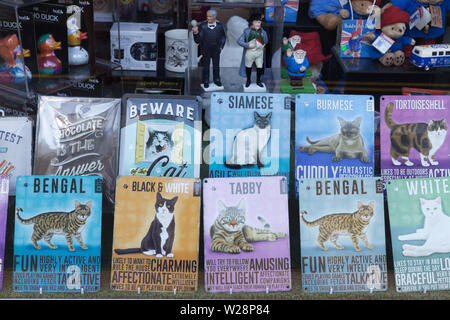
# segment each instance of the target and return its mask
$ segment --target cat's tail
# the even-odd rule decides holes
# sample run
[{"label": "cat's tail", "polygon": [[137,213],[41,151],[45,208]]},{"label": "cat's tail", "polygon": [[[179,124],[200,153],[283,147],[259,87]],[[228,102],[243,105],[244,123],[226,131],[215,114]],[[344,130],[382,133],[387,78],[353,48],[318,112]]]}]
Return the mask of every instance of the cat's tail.
[{"label": "cat's tail", "polygon": [[315,144],[319,142],[319,140],[315,141],[309,140],[311,139],[307,136],[306,138],[307,142],[311,144]]},{"label": "cat's tail", "polygon": [[140,248],[129,248],[127,249],[114,249],[114,252],[119,255],[130,254],[136,253],[140,253],[142,252]]},{"label": "cat's tail", "polygon": [[308,213],[307,212],[306,210],[301,210],[300,213],[300,217],[304,224],[311,227],[315,226],[319,224],[321,219],[318,219],[314,221],[310,222],[304,219],[304,215]]},{"label": "cat's tail", "polygon": [[257,218],[259,222],[263,225],[264,229],[268,229],[266,230],[270,229],[270,223],[263,218],[264,217],[258,216]]},{"label": "cat's tail", "polygon": [[16,216],[20,223],[21,222],[23,224],[30,224],[34,223],[34,217],[29,219],[24,219],[19,216],[19,212],[23,212],[23,209],[19,207],[16,210]]},{"label": "cat's tail", "polygon": [[392,118],[392,114],[394,106],[394,103],[390,102],[386,107],[385,112],[385,122],[389,129],[391,129],[398,124],[394,122]]}]

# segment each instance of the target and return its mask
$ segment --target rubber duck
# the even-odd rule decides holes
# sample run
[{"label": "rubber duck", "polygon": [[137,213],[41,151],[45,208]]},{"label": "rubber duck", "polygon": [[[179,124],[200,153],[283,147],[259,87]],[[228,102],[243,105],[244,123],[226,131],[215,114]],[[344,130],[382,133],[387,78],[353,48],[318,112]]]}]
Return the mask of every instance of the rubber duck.
[{"label": "rubber duck", "polygon": [[69,51],[68,49],[69,59],[69,65],[75,66],[87,64],[89,61],[89,54],[85,49],[81,47],[81,41],[87,38],[87,33],[80,32],[81,20],[81,9],[77,6],[73,5],[68,7],[68,14],[71,14],[67,20]]},{"label": "rubber duck", "polygon": [[21,57],[22,57],[22,52],[24,57],[30,57],[30,50],[24,49],[20,45],[16,34],[13,34],[0,39],[0,55],[3,59],[4,63],[0,65],[0,81],[8,83],[13,83],[17,84],[24,83],[26,79],[29,83],[32,77],[31,73],[28,67],[23,65]]},{"label": "rubber duck", "polygon": [[58,57],[55,55],[54,50],[61,50],[61,42],[56,42],[51,34],[43,34],[38,40],[38,47],[40,54],[38,54],[38,68],[40,74],[60,74],[62,71],[62,64]]}]

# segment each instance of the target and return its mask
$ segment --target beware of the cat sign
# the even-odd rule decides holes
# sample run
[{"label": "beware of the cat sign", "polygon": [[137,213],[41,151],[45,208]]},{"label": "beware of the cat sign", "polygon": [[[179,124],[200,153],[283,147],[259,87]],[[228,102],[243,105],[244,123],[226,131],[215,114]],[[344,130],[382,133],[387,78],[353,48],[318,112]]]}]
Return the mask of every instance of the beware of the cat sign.
[{"label": "beware of the cat sign", "polygon": [[252,178],[208,178],[203,180],[204,231],[205,277],[205,289],[209,292],[216,292],[287,291],[291,289],[291,283],[287,181],[285,177],[254,177]]},{"label": "beware of the cat sign", "polygon": [[395,280],[396,287],[398,292],[441,290],[450,290],[450,196],[450,178],[444,178],[424,178],[388,180],[386,184],[389,212],[389,218],[394,262]]},{"label": "beware of the cat sign", "polygon": [[192,97],[147,95],[139,94],[135,95],[124,95],[121,124],[119,175],[198,178],[200,174],[201,150],[201,110],[196,99]]},{"label": "beware of the cat sign", "polygon": [[4,256],[5,250],[6,226],[8,207],[9,183],[9,177],[5,175],[0,174],[0,290],[2,289],[3,285]]},{"label": "beware of the cat sign", "polygon": [[95,292],[100,290],[101,244],[102,200],[102,180],[99,176],[79,177],[49,176],[19,176],[17,182],[14,240],[13,273],[13,291],[23,292]]},{"label": "beware of the cat sign", "polygon": [[380,141],[381,157],[380,161],[381,175],[385,180],[403,178],[436,177],[450,176],[450,145],[448,135],[448,124],[450,124],[450,96],[442,96],[426,95],[428,96],[382,96],[380,103],[381,120],[380,125]]},{"label": "beware of the cat sign", "polygon": [[374,97],[364,95],[331,95],[325,94],[307,95],[296,95],[295,143],[296,183],[297,187],[300,179],[325,178],[372,177],[374,173]]},{"label": "beware of the cat sign", "polygon": [[234,93],[216,92],[211,95],[211,122],[209,154],[209,177],[235,177],[281,175],[289,177],[290,151],[291,97],[285,94],[256,93]]},{"label": "beware of the cat sign", "polygon": [[381,291],[387,289],[387,274],[383,191],[381,178],[311,179],[300,180],[299,185],[301,256],[302,286],[304,292],[330,292]]},{"label": "beware of the cat sign", "polygon": [[200,180],[192,178],[168,178],[123,176],[117,179],[113,251],[112,256],[111,289],[122,291],[189,292],[197,291],[198,266],[198,251],[201,185]]}]

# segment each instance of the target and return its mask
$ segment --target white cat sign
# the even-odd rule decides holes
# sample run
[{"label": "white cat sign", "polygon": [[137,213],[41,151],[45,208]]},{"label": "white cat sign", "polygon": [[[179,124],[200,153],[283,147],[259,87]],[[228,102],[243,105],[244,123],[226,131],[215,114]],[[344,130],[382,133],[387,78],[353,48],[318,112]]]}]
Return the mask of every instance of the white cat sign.
[{"label": "white cat sign", "polygon": [[389,211],[389,215],[394,263],[395,279],[396,288],[398,292],[426,291],[435,290],[450,290],[450,201],[450,178],[424,178],[389,180],[386,183]]}]

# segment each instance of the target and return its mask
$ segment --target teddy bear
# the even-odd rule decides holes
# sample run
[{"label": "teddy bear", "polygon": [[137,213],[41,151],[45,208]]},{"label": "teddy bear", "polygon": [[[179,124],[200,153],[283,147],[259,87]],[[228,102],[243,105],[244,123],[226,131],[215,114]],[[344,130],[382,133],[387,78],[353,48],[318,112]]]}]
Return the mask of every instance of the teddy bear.
[{"label": "teddy bear", "polygon": [[403,51],[403,46],[412,46],[416,43],[414,39],[405,35],[410,18],[409,14],[396,6],[392,5],[387,8],[383,8],[383,12],[381,16],[381,31],[372,32],[366,34],[366,38],[373,41],[379,37],[382,33],[394,41],[392,45],[386,53],[382,53],[372,46],[370,50],[370,54],[373,59],[377,59],[385,66],[393,66],[391,65],[400,66],[405,62],[405,54]]},{"label": "teddy bear", "polygon": [[366,19],[370,14],[379,15],[381,10],[379,7],[381,0],[369,1],[371,0],[349,0],[343,7],[339,0],[311,0],[308,12],[310,18],[315,19],[327,30],[335,30],[337,26],[341,23],[342,19],[352,18],[355,19]]}]

